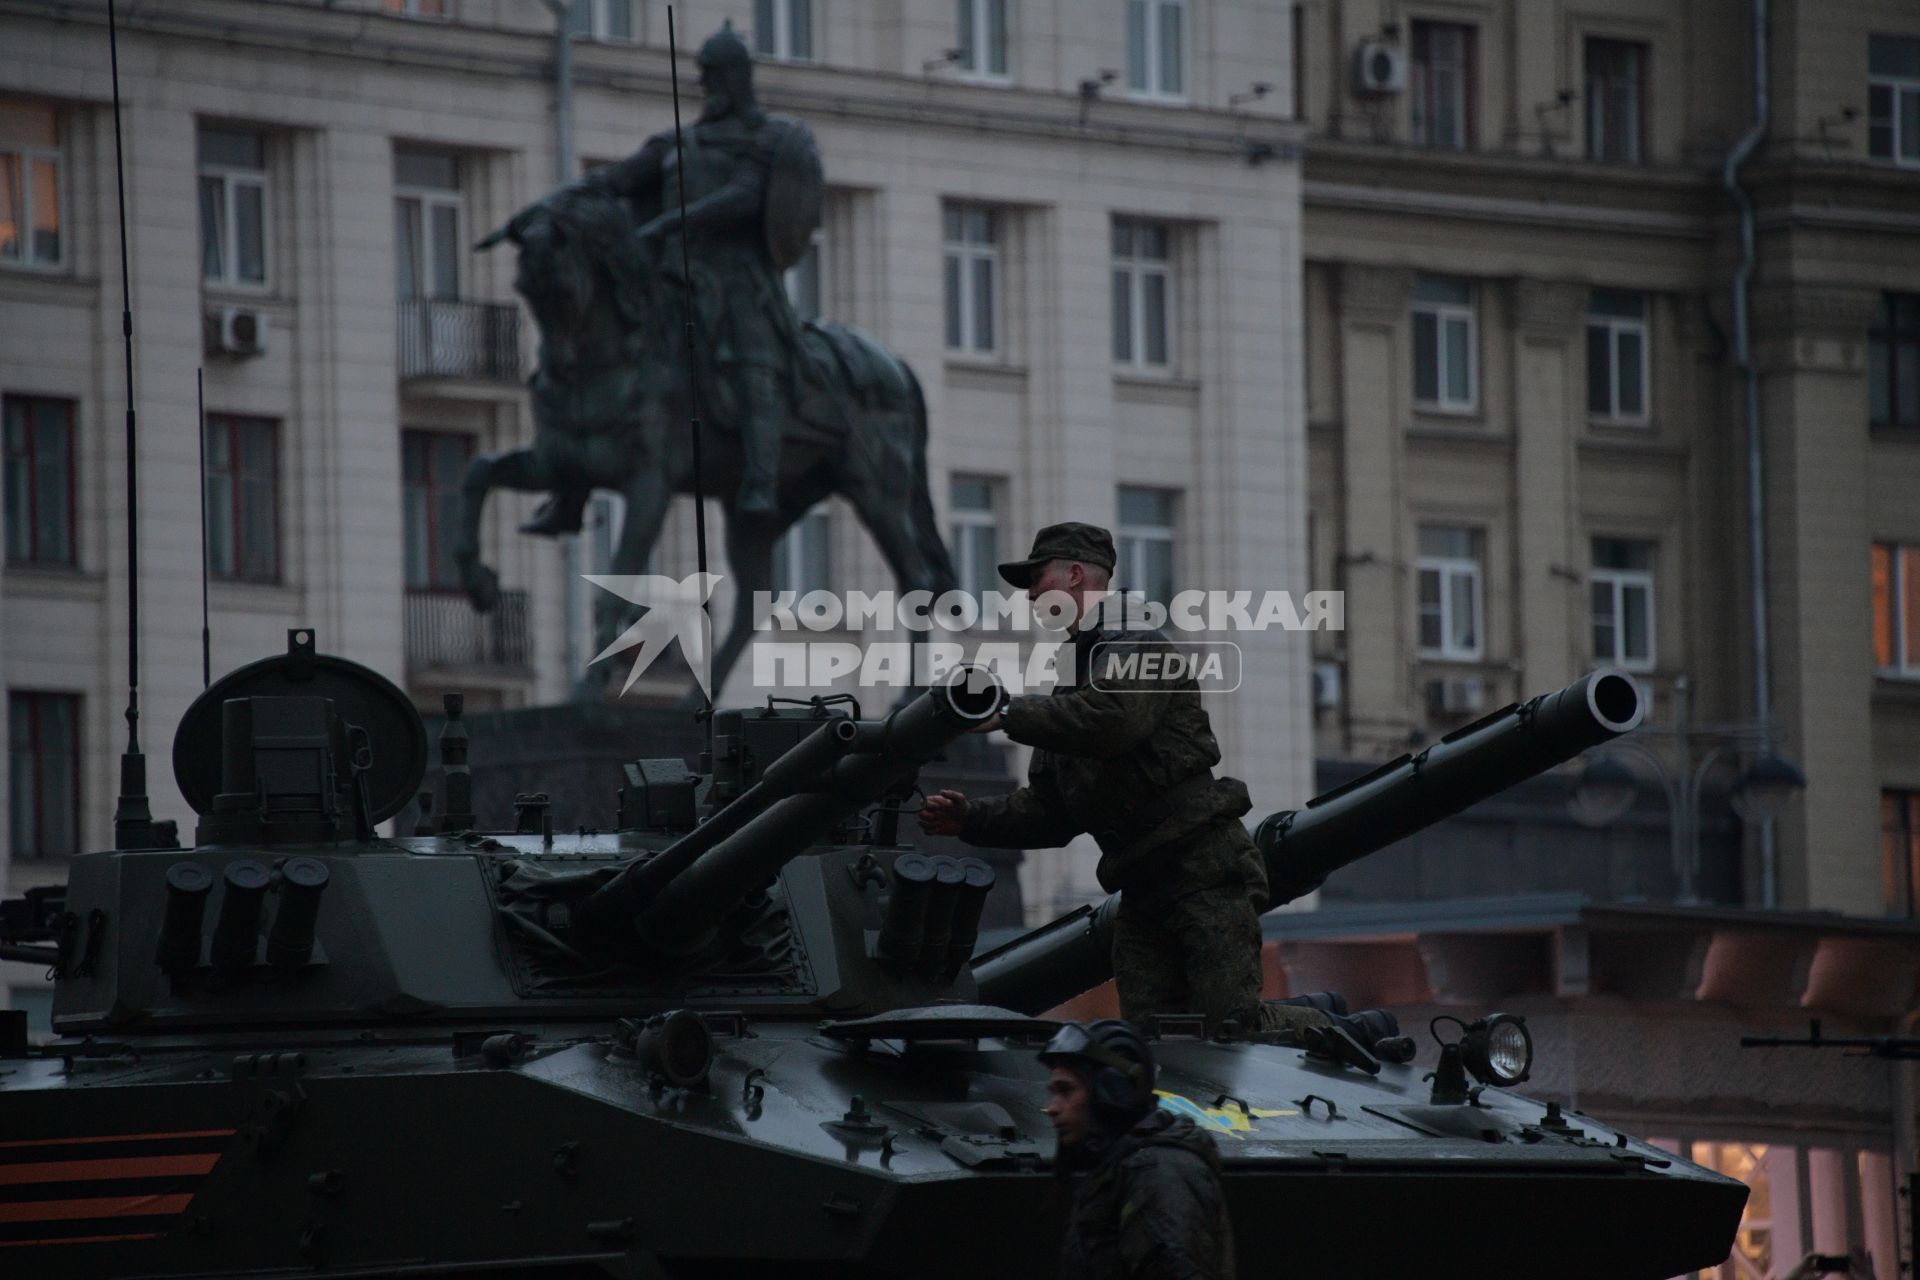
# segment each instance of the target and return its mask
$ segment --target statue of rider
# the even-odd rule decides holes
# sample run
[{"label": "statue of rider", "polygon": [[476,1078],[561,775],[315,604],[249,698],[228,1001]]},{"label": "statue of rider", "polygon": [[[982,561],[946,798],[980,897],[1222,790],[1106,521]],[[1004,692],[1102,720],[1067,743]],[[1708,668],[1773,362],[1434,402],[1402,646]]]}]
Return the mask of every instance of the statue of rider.
[{"label": "statue of rider", "polygon": [[[676,236],[686,235],[692,277],[703,414],[738,433],[745,464],[733,514],[752,520],[777,515],[782,422],[789,412],[800,324],[785,291],[782,272],[799,260],[819,220],[822,180],[818,151],[808,127],[794,118],[764,114],[754,97],[751,52],[729,23],[705,42],[697,55],[705,107],[677,149],[673,130],[654,135],[631,157],[588,174],[581,182],[629,200],[638,226],[636,235],[672,282],[677,315],[683,262]],[[578,531],[586,494],[561,489],[524,529],[547,534]]]}]

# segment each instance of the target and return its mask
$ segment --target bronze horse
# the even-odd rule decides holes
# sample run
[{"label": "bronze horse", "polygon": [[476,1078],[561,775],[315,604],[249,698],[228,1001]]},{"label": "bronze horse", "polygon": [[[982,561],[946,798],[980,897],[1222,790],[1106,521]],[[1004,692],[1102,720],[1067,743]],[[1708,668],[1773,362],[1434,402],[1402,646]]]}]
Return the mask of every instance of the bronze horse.
[{"label": "bronze horse", "polygon": [[[486,497],[496,487],[579,497],[591,489],[611,489],[625,498],[625,517],[609,573],[641,574],[675,493],[693,493],[693,463],[681,285],[654,247],[638,242],[626,201],[576,184],[524,210],[477,247],[509,240],[519,249],[515,286],[540,330],[538,369],[530,381],[535,427],[533,445],[478,457],[467,472],[452,554],[474,608],[485,613],[498,601],[497,575],[479,558],[479,525]],[[956,579],[928,492],[925,406],[918,380],[904,360],[852,327],[818,322],[797,326],[796,395],[788,396],[777,515],[772,521],[734,519],[733,502],[742,475],[743,453],[725,414],[725,388],[704,379],[701,450],[703,490],[724,503],[727,559],[736,590],[733,620],[713,658],[715,694],[751,637],[754,593],[771,590],[773,545],[791,524],[830,493],[845,496],[874,538],[902,590],[949,591]],[[625,601],[602,593],[594,609],[597,648],[610,644],[633,611]]]}]

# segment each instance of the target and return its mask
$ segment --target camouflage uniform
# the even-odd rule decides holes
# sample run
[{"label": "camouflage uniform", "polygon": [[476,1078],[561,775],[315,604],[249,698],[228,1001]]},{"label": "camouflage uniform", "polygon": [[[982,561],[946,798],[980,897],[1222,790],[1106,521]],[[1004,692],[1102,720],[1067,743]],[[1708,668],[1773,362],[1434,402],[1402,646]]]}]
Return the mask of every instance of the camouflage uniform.
[{"label": "camouflage uniform", "polygon": [[1186,1117],[1156,1108],[1114,1141],[1075,1188],[1058,1271],[1061,1280],[1233,1280],[1235,1265],[1231,1225],[1221,1188],[1219,1159],[1214,1142]]}]

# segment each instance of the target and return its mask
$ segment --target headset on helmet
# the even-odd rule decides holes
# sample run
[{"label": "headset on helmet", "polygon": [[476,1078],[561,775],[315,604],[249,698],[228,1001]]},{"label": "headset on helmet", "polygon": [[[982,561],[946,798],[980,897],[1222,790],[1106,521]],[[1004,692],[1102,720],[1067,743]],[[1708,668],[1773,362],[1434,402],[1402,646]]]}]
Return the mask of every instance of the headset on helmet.
[{"label": "headset on helmet", "polygon": [[1038,1057],[1044,1065],[1072,1067],[1085,1077],[1095,1106],[1112,1112],[1136,1115],[1153,1108],[1155,1068],[1149,1043],[1129,1024],[1119,1019],[1103,1019],[1086,1024],[1068,1023],[1062,1026]]}]

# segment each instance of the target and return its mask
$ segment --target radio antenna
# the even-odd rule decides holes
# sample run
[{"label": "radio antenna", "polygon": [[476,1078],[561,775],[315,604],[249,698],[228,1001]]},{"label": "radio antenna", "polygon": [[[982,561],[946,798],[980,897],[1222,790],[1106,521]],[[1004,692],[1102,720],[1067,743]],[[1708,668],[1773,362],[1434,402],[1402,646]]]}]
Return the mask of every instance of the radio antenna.
[{"label": "radio antenna", "polygon": [[210,686],[210,633],[208,603],[209,555],[207,512],[208,477],[206,447],[207,424],[204,400],[204,366],[196,370],[197,407],[198,413],[201,559],[202,607],[202,646],[203,690]]},{"label": "radio antenna", "polygon": [[146,792],[146,766],[139,744],[138,677],[139,540],[136,437],[133,372],[133,326],[131,310],[120,93],[117,60],[117,18],[114,0],[108,0],[109,35],[123,306],[122,329],[127,402],[125,416],[128,630],[128,696],[125,714],[129,737],[121,759],[120,790],[114,820],[116,849],[145,848],[153,845],[153,822]]},{"label": "radio antenna", "polygon": [[[686,348],[697,565],[703,596],[701,608],[708,621],[704,657],[711,671],[713,644],[711,604],[703,597],[708,566],[702,458],[700,386],[696,362],[695,305],[690,268],[690,228],[686,219],[686,180],[677,71],[677,42],[672,4],[667,6],[669,61],[675,136],[675,177],[681,216],[679,234],[682,269],[685,344]],[[713,694],[703,681],[706,758],[711,768],[714,752]]]}]

